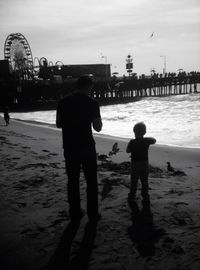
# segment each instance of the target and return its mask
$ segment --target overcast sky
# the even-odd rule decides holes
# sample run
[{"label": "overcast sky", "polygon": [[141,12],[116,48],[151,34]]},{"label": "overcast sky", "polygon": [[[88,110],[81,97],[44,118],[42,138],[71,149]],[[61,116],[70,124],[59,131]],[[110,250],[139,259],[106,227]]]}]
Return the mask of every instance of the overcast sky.
[{"label": "overcast sky", "polygon": [[105,63],[105,58],[101,58],[101,54],[107,57],[107,62],[112,64],[112,72],[118,72],[126,75],[125,60],[128,54],[132,54],[134,61],[134,72],[140,74],[144,73],[148,75],[153,67],[157,72],[162,72],[164,61],[164,57],[159,56],[166,56],[167,67],[167,71],[172,72],[176,72],[180,67],[186,71],[200,70],[200,0],[0,0],[0,59],[4,59],[4,42],[9,34],[18,32],[24,35],[28,41],[32,51],[33,57],[45,57],[50,61],[54,62],[59,60],[66,64],[72,64]]}]

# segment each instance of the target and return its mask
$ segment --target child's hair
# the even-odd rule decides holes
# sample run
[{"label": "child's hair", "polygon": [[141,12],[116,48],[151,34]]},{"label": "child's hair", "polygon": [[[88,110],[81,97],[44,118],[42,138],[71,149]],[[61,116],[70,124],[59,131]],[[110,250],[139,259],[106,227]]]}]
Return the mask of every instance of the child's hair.
[{"label": "child's hair", "polygon": [[133,130],[135,134],[136,138],[137,136],[141,136],[145,135],[146,131],[146,126],[143,122],[139,122],[134,126]]}]

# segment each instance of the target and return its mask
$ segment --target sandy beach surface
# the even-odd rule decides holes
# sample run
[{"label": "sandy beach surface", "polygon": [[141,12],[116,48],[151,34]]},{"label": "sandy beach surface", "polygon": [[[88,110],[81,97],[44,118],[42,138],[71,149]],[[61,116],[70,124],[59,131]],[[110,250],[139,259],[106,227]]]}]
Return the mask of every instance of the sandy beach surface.
[{"label": "sandy beach surface", "polygon": [[[11,119],[9,126],[5,126],[2,118],[0,118],[0,270],[76,269],[103,270],[148,270],[152,269],[161,270],[196,270],[200,269],[200,153],[200,149],[191,149],[156,145],[150,147],[150,163],[149,190],[151,202],[150,206],[142,205],[139,186],[136,202],[131,205],[128,204],[127,199],[130,183],[129,169],[130,157],[125,151],[128,140],[100,135],[95,136],[97,153],[106,155],[111,151],[113,143],[117,142],[120,149],[118,153],[110,157],[105,161],[98,161],[99,204],[102,217],[96,227],[88,223],[86,212],[80,224],[70,224],[67,197],[67,180],[63,156],[61,131],[55,128],[18,121]],[[83,174],[81,174],[80,184],[81,190],[82,208],[86,210],[86,186]],[[168,171],[166,162],[170,161],[174,168],[173,172]]]}]

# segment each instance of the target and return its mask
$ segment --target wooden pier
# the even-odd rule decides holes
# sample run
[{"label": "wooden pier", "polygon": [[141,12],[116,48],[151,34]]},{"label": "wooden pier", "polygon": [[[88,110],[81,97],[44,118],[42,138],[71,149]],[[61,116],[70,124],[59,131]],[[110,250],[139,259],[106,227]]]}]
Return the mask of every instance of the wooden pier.
[{"label": "wooden pier", "polygon": [[[112,77],[106,80],[99,80],[94,77],[94,84],[90,96],[98,101],[100,105],[107,105],[124,103],[137,101],[145,97],[163,97],[173,95],[180,95],[196,93],[200,93],[200,72],[191,72],[187,74],[183,73],[179,74],[169,73],[164,76],[162,75],[155,74],[151,76],[147,76],[143,75],[139,77],[125,77],[121,78],[117,77]],[[7,104],[12,111],[23,111],[46,110],[52,110],[56,109],[58,101],[63,97],[76,89],[76,78],[71,78],[73,79],[65,80],[59,84],[52,80],[44,81],[21,81],[20,90],[17,82],[8,80],[7,82],[3,82],[0,94],[0,109]]]},{"label": "wooden pier", "polygon": [[125,78],[119,81],[112,80],[105,82],[95,82],[93,90],[91,95],[94,99],[98,100],[101,105],[105,105],[135,101],[139,100],[144,97],[150,97],[154,96],[161,97],[173,95],[181,95],[194,93],[198,93],[197,85],[200,83],[200,74],[183,76],[181,76],[155,77],[129,78]]}]

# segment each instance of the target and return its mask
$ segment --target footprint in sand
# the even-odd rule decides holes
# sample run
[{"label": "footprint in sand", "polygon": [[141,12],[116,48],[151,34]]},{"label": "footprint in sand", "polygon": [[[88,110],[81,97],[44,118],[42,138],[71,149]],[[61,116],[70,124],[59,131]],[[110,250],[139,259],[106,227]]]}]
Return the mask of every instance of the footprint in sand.
[{"label": "footprint in sand", "polygon": [[175,194],[179,196],[183,195],[185,192],[186,194],[186,192],[179,190],[171,189],[165,193],[166,195],[171,194]]},{"label": "footprint in sand", "polygon": [[190,205],[188,203],[184,202],[178,202],[174,203],[174,206],[177,207],[180,205]]},{"label": "footprint in sand", "polygon": [[0,140],[5,142],[7,140],[6,137],[2,136],[0,136]]},{"label": "footprint in sand", "polygon": [[30,178],[25,180],[20,180],[14,187],[17,189],[23,190],[28,188],[31,187],[37,187],[42,185],[46,182],[45,181],[44,177],[40,176],[34,176]]},{"label": "footprint in sand", "polygon": [[61,218],[59,218],[55,220],[51,223],[49,227],[51,227],[55,228],[56,226],[61,224],[62,222],[67,220],[67,218],[65,217]]},{"label": "footprint in sand", "polygon": [[26,146],[22,146],[23,149],[32,149],[30,147]]},{"label": "footprint in sand", "polygon": [[29,237],[34,238],[35,238],[40,235],[40,233],[45,231],[45,228],[41,226],[33,226],[36,228],[27,228],[21,231],[21,234],[27,234]]},{"label": "footprint in sand", "polygon": [[45,156],[44,155],[41,155],[37,156],[38,159],[45,160],[49,159],[49,155]]},{"label": "footprint in sand", "polygon": [[45,163],[29,163],[29,164],[16,168],[18,170],[23,170],[31,168],[36,168],[40,167],[44,168],[49,167],[49,165]]},{"label": "footprint in sand", "polygon": [[190,225],[194,225],[194,222],[192,218],[189,214],[188,212],[184,211],[179,211],[172,213],[170,220],[172,224],[180,226]]},{"label": "footprint in sand", "polygon": [[23,208],[27,206],[27,203],[23,202],[18,202],[17,204],[19,208]]},{"label": "footprint in sand", "polygon": [[110,195],[111,189],[112,191],[113,186],[118,186],[120,185],[122,181],[121,178],[115,178],[111,179],[109,178],[105,178],[100,181],[103,183],[103,188],[101,194],[102,200],[103,200]]},{"label": "footprint in sand", "polygon": [[48,200],[43,203],[42,202],[42,206],[45,208],[48,208],[54,204],[53,198],[49,198],[51,199],[46,199]]},{"label": "footprint in sand", "polygon": [[50,153],[51,156],[57,156],[59,154],[55,153]]}]

